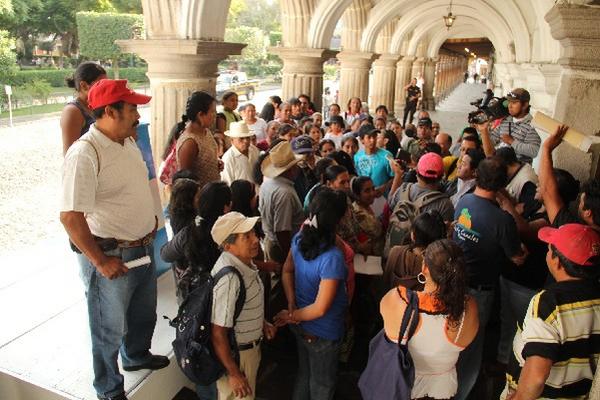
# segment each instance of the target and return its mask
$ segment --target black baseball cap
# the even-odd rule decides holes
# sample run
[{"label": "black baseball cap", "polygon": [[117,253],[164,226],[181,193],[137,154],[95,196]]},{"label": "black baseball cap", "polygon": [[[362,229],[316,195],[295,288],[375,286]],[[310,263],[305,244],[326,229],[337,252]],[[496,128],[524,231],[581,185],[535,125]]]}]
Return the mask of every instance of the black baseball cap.
[{"label": "black baseball cap", "polygon": [[506,98],[510,101],[530,102],[530,93],[526,90],[523,88],[516,88],[509,92],[506,96]]},{"label": "black baseball cap", "polygon": [[422,118],[418,120],[418,122],[417,126],[421,126],[425,125],[431,128],[432,126],[432,121],[431,119],[426,117],[427,118]]}]

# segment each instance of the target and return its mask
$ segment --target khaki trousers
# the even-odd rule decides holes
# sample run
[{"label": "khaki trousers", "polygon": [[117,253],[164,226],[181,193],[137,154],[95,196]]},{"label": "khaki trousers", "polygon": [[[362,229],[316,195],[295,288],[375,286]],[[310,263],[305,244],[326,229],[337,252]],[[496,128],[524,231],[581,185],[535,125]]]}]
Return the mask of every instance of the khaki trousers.
[{"label": "khaki trousers", "polygon": [[[240,370],[245,375],[252,390],[252,394],[241,399],[242,400],[254,400],[256,393],[256,381],[258,369],[260,364],[261,356],[260,345],[258,345],[251,349],[240,351]],[[229,384],[228,377],[227,375],[223,375],[217,382],[218,398],[220,400],[229,400],[240,399],[235,396]]]}]

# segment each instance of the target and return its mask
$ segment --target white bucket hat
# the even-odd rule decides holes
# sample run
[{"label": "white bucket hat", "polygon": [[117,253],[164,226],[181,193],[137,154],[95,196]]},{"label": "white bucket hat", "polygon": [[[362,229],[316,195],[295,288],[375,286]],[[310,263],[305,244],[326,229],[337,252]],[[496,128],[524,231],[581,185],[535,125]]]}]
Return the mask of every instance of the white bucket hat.
[{"label": "white bucket hat", "polygon": [[254,133],[250,131],[247,124],[243,120],[238,122],[231,122],[229,126],[229,130],[225,131],[225,135],[229,137],[236,138],[241,138],[250,137],[254,135]]}]

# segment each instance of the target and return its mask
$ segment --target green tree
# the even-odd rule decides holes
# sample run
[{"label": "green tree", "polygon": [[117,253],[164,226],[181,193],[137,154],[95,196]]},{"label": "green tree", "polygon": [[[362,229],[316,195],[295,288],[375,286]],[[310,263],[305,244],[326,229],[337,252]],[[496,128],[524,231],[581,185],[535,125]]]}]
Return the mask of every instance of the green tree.
[{"label": "green tree", "polygon": [[135,14],[100,13],[88,12],[80,12],[76,15],[79,39],[80,53],[84,56],[93,59],[99,59],[104,60],[111,59],[115,77],[118,78],[118,58],[122,53],[119,47],[115,44],[115,40],[124,40],[134,38],[134,32],[143,30],[143,16]]},{"label": "green tree", "polygon": [[[16,64],[16,55],[14,51],[15,43],[14,39],[10,37],[8,32],[0,29],[0,83],[4,83],[8,81],[8,79],[14,75],[17,69]],[[0,90],[4,91],[2,87]]]}]

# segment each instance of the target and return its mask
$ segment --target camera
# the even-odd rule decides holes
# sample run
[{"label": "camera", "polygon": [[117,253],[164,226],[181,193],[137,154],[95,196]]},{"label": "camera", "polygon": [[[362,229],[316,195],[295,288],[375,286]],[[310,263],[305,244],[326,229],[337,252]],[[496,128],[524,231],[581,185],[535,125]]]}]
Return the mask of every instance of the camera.
[{"label": "camera", "polygon": [[471,124],[482,124],[488,121],[504,118],[509,115],[508,108],[508,100],[504,97],[501,98],[497,97],[492,97],[486,106],[480,106],[481,100],[472,102],[469,104],[476,106],[477,110],[473,111],[468,114],[468,122]]}]

